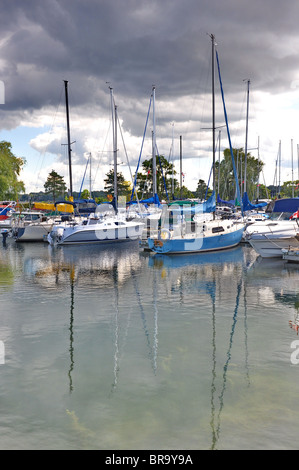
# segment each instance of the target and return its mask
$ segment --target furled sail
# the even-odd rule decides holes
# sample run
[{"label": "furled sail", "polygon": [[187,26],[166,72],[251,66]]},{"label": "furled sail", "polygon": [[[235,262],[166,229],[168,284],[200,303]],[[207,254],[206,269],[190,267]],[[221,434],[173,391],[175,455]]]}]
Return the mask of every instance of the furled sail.
[{"label": "furled sail", "polygon": [[247,192],[244,192],[242,201],[243,203],[243,211],[249,211],[253,210],[267,206],[267,203],[265,202],[260,203],[256,204],[252,204],[249,200]]},{"label": "furled sail", "polygon": [[186,202],[180,207],[180,203],[178,200],[177,202],[170,205],[171,211],[174,214],[179,214],[184,215],[184,213],[191,215],[203,213],[210,213],[215,212],[216,208],[216,200],[215,193],[214,190],[212,194],[208,200],[201,203],[195,204],[197,205],[192,204],[192,201],[186,203]]},{"label": "furled sail", "polygon": [[235,202],[234,200],[226,201],[221,199],[218,193],[217,198],[217,203],[220,204],[228,205],[233,207],[235,206]]}]

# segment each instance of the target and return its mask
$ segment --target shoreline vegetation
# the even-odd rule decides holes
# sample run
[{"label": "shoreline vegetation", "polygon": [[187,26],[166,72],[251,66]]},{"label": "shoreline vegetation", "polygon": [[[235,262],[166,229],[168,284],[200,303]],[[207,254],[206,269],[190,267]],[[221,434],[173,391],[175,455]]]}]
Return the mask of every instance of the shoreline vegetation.
[{"label": "shoreline vegetation", "polygon": [[[67,185],[63,177],[58,175],[53,169],[44,185],[45,190],[37,192],[26,192],[24,182],[20,181],[21,172],[26,163],[26,159],[16,157],[12,151],[12,146],[11,142],[1,141],[0,146],[0,201],[16,201],[29,208],[36,202],[52,202],[58,200],[69,200]],[[196,199],[203,200],[209,198],[212,192],[212,182],[206,183],[203,179],[199,178],[195,192],[182,185],[181,187],[173,164],[169,163],[163,156],[156,156],[157,184],[157,192],[160,200]],[[268,186],[260,183],[263,176],[263,162],[247,153],[247,192],[250,200],[283,198],[284,197],[299,197],[299,180],[286,182]],[[216,187],[222,200],[234,200],[236,189],[233,181],[233,170],[230,156],[226,148],[223,153],[223,158],[220,163],[216,161],[215,166]],[[112,202],[114,190],[114,178],[113,169],[107,173],[104,183],[104,189],[96,191],[84,189],[81,193],[73,191],[73,199],[94,199],[96,203]],[[153,190],[153,177],[152,172],[153,160],[152,158],[143,162],[142,171],[137,173],[135,180],[135,187],[139,200],[152,196]],[[126,202],[130,202],[133,186],[131,182],[126,181],[122,173],[117,173],[118,196],[126,196]],[[245,164],[245,154],[242,148],[233,150],[235,160],[238,164],[239,169],[244,168]],[[240,169],[239,180],[241,195],[244,183]]]}]

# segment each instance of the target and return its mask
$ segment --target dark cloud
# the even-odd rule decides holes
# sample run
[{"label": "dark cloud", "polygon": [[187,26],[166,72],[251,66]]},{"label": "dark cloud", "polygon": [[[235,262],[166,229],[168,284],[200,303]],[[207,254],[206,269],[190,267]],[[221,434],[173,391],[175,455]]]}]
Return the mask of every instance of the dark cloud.
[{"label": "dark cloud", "polygon": [[[275,94],[292,90],[292,83],[299,79],[299,65],[297,57],[299,38],[297,23],[299,8],[298,0],[288,0],[282,3],[277,0],[184,0],[111,0],[2,0],[0,24],[0,79],[5,83],[5,104],[0,109],[1,128],[14,128],[37,112],[52,112],[59,103],[64,79],[70,83],[70,101],[76,118],[101,117],[106,113],[109,100],[108,80],[113,87],[120,109],[124,130],[136,137],[142,136],[152,84],[156,86],[161,130],[166,139],[171,121],[176,121],[178,132],[188,130],[193,137],[197,127],[209,127],[210,106],[204,96],[210,94],[210,59],[211,49],[210,32],[215,34],[230,117],[233,123],[240,119],[240,109],[245,90],[244,79],[251,78],[254,91]],[[205,100],[206,112],[200,110]],[[192,152],[198,145],[192,144]]]},{"label": "dark cloud", "polygon": [[[161,93],[170,98],[179,93],[183,96],[194,92],[202,69],[206,64],[209,41],[208,33],[215,32],[222,60],[223,74],[226,78],[229,92],[240,84],[240,80],[249,76],[254,78],[257,86],[262,89],[279,90],[296,75],[297,67],[295,52],[290,43],[297,38],[296,20],[299,7],[296,1],[289,0],[283,4],[275,0],[246,2],[242,0],[218,1],[188,0],[184,2],[166,0],[162,2],[137,0],[101,0],[74,1],[70,0],[46,0],[42,2],[35,0],[5,1],[4,15],[1,20],[1,76],[7,86],[7,108],[40,107],[57,99],[56,88],[62,76],[72,81],[77,105],[93,101],[93,96],[79,92],[85,88],[84,83],[91,76],[101,88],[106,80],[110,80],[121,94],[128,93],[138,99],[144,96],[153,83],[160,87]],[[276,50],[282,51],[280,57]]]}]

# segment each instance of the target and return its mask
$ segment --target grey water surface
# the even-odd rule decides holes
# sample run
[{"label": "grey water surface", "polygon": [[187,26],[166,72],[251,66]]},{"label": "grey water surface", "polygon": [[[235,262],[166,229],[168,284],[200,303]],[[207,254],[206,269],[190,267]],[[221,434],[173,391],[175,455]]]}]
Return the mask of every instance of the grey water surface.
[{"label": "grey water surface", "polygon": [[173,449],[298,449],[299,413],[298,409],[299,381],[297,316],[299,311],[299,265],[290,265],[281,260],[261,260],[248,245],[214,254],[161,256],[143,252],[135,242],[117,246],[69,247],[52,248],[42,243],[20,244],[9,239],[6,246],[0,246],[0,449],[67,449],[125,450],[136,449],[159,450]]}]

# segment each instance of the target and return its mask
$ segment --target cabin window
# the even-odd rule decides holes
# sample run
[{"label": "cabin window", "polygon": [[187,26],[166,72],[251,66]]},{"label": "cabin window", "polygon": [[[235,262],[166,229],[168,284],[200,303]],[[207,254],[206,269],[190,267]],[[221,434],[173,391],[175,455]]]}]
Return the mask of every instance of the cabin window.
[{"label": "cabin window", "polygon": [[221,226],[217,226],[219,227],[213,227],[212,229],[212,233],[218,233],[223,232],[225,231],[223,227]]}]

